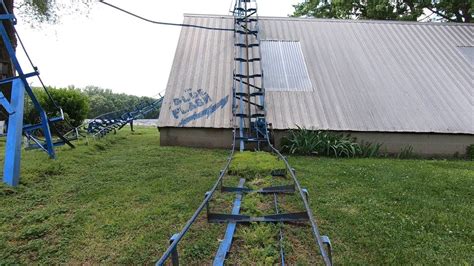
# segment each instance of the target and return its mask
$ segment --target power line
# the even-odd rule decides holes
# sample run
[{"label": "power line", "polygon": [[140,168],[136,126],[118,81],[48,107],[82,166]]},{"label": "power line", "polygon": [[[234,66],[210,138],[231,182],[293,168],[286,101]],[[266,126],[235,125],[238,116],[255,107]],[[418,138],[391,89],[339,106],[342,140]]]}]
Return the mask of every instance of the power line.
[{"label": "power line", "polygon": [[191,24],[186,24],[174,23],[166,22],[151,20],[126,10],[115,5],[109,3],[103,0],[99,0],[99,2],[104,4],[115,9],[144,21],[151,23],[160,25],[173,26],[190,27],[209,30],[230,31],[234,31],[234,29],[232,28],[223,28],[209,27]]}]

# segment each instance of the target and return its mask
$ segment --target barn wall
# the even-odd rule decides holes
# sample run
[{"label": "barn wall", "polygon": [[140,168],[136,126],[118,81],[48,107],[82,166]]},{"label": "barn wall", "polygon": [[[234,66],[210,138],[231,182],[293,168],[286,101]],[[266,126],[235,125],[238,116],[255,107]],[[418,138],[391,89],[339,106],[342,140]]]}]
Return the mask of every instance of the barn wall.
[{"label": "barn wall", "polygon": [[221,148],[230,149],[232,145],[232,130],[228,129],[221,129],[199,128],[160,128],[160,146],[184,146],[191,147],[214,148]]},{"label": "barn wall", "polygon": [[[413,153],[419,155],[425,156],[436,155],[449,157],[457,153],[461,155],[465,154],[467,146],[474,143],[474,135],[437,134],[413,133],[396,133],[374,132],[344,132],[349,134],[354,137],[360,142],[383,143],[382,151],[390,153],[399,153],[401,150],[409,145],[413,147]],[[288,133],[285,131],[277,131],[275,134],[275,141],[277,146],[280,146],[281,138]]]},{"label": "barn wall", "polygon": [[[355,137],[360,141],[375,143],[384,143],[382,150],[391,153],[399,153],[401,149],[409,145],[412,146],[415,154],[426,156],[434,155],[445,156],[453,156],[456,152],[461,155],[465,154],[467,145],[474,144],[474,135],[435,134],[413,133],[388,133],[366,132],[350,132],[351,136]],[[209,148],[219,148],[230,149],[232,137],[232,129],[188,128],[160,128],[160,142],[162,146],[183,146]],[[286,135],[288,131],[274,131],[276,147],[280,147],[282,137]]]}]

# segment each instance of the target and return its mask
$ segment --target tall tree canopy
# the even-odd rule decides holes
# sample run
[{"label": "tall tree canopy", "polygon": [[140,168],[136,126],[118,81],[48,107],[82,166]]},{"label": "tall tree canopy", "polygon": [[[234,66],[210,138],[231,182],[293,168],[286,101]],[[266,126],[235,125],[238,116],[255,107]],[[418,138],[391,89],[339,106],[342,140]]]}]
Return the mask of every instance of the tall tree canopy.
[{"label": "tall tree canopy", "polygon": [[21,18],[35,25],[43,23],[58,23],[61,15],[76,14],[81,14],[85,13],[89,10],[89,6],[93,3],[93,0],[7,0],[7,2],[12,2],[16,13],[20,15]]},{"label": "tall tree canopy", "polygon": [[308,0],[294,6],[295,10],[292,16],[298,17],[303,16],[321,18],[360,19],[392,20],[427,21],[469,22],[473,21],[474,5],[474,0]]}]

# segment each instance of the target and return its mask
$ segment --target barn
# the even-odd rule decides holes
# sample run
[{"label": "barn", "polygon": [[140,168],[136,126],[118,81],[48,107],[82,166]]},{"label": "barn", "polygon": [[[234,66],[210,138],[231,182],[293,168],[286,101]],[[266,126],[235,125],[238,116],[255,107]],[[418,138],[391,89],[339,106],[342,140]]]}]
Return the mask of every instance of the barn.
[{"label": "barn", "polygon": [[[299,127],[348,133],[362,141],[382,144],[387,152],[399,152],[403,147],[412,146],[415,153],[426,155],[449,155],[465,153],[467,146],[474,143],[474,98],[473,94],[474,36],[474,26],[467,24],[340,20],[279,17],[259,17],[261,46],[260,44],[266,94],[267,120],[271,124],[277,147],[288,130]],[[184,14],[184,23],[199,26],[182,28],[158,123],[162,145],[230,148],[233,128],[232,103],[232,90],[234,49],[233,16]]]}]

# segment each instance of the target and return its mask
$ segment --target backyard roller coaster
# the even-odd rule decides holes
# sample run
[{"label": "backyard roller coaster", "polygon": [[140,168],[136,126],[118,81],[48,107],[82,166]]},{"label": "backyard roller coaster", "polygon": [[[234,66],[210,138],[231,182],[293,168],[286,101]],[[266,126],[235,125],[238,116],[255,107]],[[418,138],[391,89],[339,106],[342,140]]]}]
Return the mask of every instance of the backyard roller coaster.
[{"label": "backyard roller coaster", "polygon": [[[224,238],[221,242],[214,260],[214,265],[223,265],[231,246],[233,237],[237,224],[260,223],[298,223],[305,222],[310,224],[313,236],[324,264],[332,266],[332,248],[329,238],[320,234],[317,223],[308,204],[308,191],[301,187],[295,172],[286,159],[271,143],[266,119],[265,98],[265,92],[263,79],[264,75],[261,62],[260,51],[259,24],[256,0],[237,0],[233,9],[234,23],[234,60],[233,83],[233,109],[234,123],[232,149],[224,168],[220,172],[217,181],[209,191],[205,193],[205,197],[193,215],[187,222],[181,231],[171,237],[169,246],[156,265],[164,265],[170,257],[173,265],[179,265],[178,245],[202,212],[206,210],[207,222],[212,223],[228,223]],[[254,190],[244,186],[246,180],[241,178],[237,187],[225,186],[224,183],[228,176],[229,168],[233,160],[237,144],[240,151],[251,149],[259,150],[266,145],[285,165],[285,171],[272,171],[272,177],[290,175],[291,184],[266,187]],[[247,193],[258,193],[273,197],[275,210],[274,214],[255,217],[239,214],[242,201]],[[223,193],[235,193],[236,195],[231,214],[213,212],[210,207],[211,201],[216,191]],[[298,193],[305,210],[300,212],[280,213],[278,205],[278,195]],[[279,230],[281,264],[285,266],[285,252],[282,244],[284,233],[280,225]]]},{"label": "backyard roller coaster", "polygon": [[[8,127],[3,174],[4,183],[11,186],[17,186],[20,180],[21,149],[24,135],[26,139],[25,145],[27,149],[39,149],[45,151],[53,160],[56,156],[55,147],[66,145],[74,149],[73,141],[78,139],[84,126],[88,133],[96,137],[101,137],[122,128],[127,124],[131,125],[133,131],[133,121],[143,117],[147,114],[161,107],[163,96],[159,95],[158,99],[151,102],[143,102],[129,110],[104,114],[78,127],[73,126],[65,116],[63,110],[54,99],[43,82],[38,69],[33,63],[15,27],[17,21],[15,16],[9,12],[2,0],[0,0],[0,8],[3,12],[0,16],[0,34],[4,45],[17,75],[0,80],[0,85],[9,85],[11,89],[11,95],[9,100],[0,90],[0,104],[8,114]],[[38,99],[29,83],[28,79],[37,77],[44,90],[48,99],[56,110],[52,113],[47,113]],[[11,27],[25,55],[33,70],[31,73],[25,73],[17,57],[12,40],[7,31],[6,26]],[[25,97],[25,91],[29,97],[40,119],[39,124],[23,124]],[[60,131],[58,123],[63,123]]]}]

